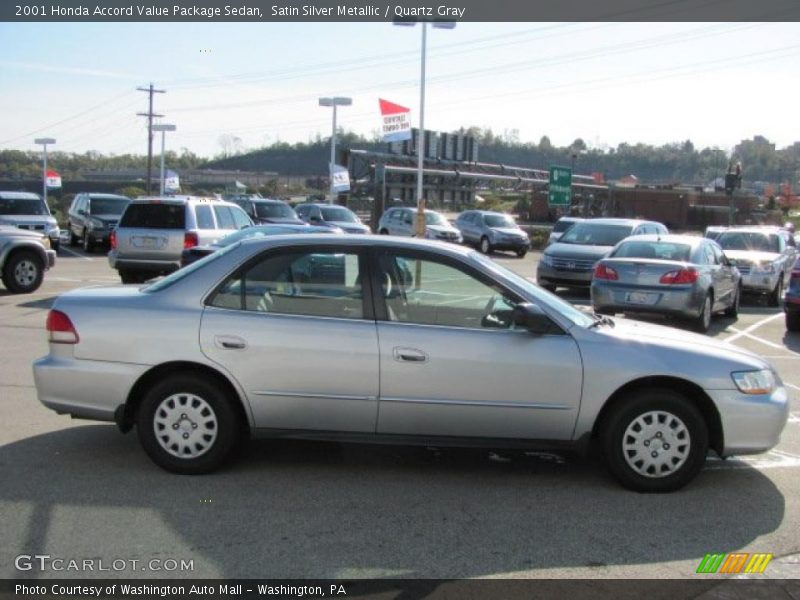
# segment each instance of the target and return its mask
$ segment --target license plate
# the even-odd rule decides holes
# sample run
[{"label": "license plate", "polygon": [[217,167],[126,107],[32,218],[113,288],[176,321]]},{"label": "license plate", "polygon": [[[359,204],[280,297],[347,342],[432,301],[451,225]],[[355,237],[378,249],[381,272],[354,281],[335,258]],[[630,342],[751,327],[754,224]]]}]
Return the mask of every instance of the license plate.
[{"label": "license plate", "polygon": [[626,302],[631,304],[644,305],[654,304],[657,299],[657,295],[649,293],[641,292],[629,292],[626,296]]},{"label": "license plate", "polygon": [[138,242],[138,246],[142,248],[151,249],[156,248],[158,239],[154,237],[139,237],[136,241]]}]

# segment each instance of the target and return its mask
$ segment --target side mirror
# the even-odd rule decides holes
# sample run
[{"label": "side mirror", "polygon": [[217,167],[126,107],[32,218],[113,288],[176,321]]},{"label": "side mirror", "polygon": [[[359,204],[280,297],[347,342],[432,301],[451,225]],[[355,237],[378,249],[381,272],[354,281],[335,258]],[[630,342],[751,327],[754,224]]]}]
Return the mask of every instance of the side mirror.
[{"label": "side mirror", "polygon": [[553,324],[551,320],[538,305],[527,303],[521,303],[514,307],[512,313],[512,319],[515,326],[527,328],[531,333],[539,335],[550,333],[553,329]]},{"label": "side mirror", "polygon": [[734,259],[732,259],[725,257],[725,264],[728,266],[734,267],[737,266],[737,261]]},{"label": "side mirror", "polygon": [[79,215],[83,216],[87,216],[88,214],[88,213],[85,209],[81,209],[77,211]]}]

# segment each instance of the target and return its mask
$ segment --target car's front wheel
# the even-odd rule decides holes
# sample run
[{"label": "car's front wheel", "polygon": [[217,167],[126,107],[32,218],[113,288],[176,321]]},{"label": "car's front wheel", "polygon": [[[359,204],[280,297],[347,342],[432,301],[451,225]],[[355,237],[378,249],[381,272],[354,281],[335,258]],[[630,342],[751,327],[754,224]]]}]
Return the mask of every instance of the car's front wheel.
[{"label": "car's front wheel", "polygon": [[734,296],[732,300],[731,304],[725,311],[725,316],[734,318],[738,318],[741,296],[741,285],[739,285],[734,292]]},{"label": "car's front wheel", "polygon": [[708,448],[708,431],[704,420],[697,407],[685,397],[671,390],[658,388],[638,391],[621,400],[604,419],[600,429],[600,436],[604,455],[610,471],[626,488],[641,492],[670,492],[681,488],[694,479],[703,467]]},{"label": "car's front wheel", "polygon": [[772,292],[768,296],[768,305],[772,307],[778,307],[782,298],[783,294],[783,274],[781,273],[779,277],[775,287]]},{"label": "car's front wheel", "polygon": [[2,279],[4,284],[9,291],[13,293],[29,293],[33,292],[40,287],[43,280],[44,268],[44,264],[40,256],[33,251],[25,250],[19,250],[14,253],[7,259],[2,272]]},{"label": "car's front wheel", "polygon": [[525,257],[527,253],[527,249],[519,249],[515,251],[518,258],[523,258]]},{"label": "car's front wheel", "polygon": [[175,374],[151,387],[144,397],[138,409],[136,422],[139,439],[145,451],[157,465],[169,471],[182,474],[200,474],[209,472],[220,466],[229,456],[239,440],[243,429],[240,418],[232,403],[234,399],[228,398],[224,390],[211,379],[193,374]]},{"label": "car's front wheel", "polygon": [[488,238],[484,236],[480,239],[479,248],[482,253],[487,255],[492,252],[491,244]]}]

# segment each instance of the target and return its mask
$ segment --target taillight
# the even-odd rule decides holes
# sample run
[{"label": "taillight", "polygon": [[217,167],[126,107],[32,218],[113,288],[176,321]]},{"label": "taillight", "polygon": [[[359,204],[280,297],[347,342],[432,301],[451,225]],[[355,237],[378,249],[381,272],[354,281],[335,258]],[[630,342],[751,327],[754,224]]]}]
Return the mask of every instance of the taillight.
[{"label": "taillight", "polygon": [[79,336],[74,326],[68,316],[63,312],[56,310],[50,310],[47,315],[46,328],[49,334],[49,340],[51,343],[76,344],[79,342]]},{"label": "taillight", "polygon": [[659,280],[661,284],[689,284],[694,283],[697,281],[699,274],[694,268],[686,268],[678,270],[671,271],[664,274]]},{"label": "taillight", "polygon": [[112,230],[109,236],[109,241],[111,249],[116,249],[117,247],[117,241],[116,234],[115,230]]},{"label": "taillight", "polygon": [[595,266],[594,273],[594,278],[598,279],[609,280],[618,280],[618,274],[615,269],[607,266],[604,264],[600,263]]},{"label": "taillight", "polygon": [[184,249],[188,249],[199,245],[199,242],[197,233],[191,232],[186,232],[184,238]]}]

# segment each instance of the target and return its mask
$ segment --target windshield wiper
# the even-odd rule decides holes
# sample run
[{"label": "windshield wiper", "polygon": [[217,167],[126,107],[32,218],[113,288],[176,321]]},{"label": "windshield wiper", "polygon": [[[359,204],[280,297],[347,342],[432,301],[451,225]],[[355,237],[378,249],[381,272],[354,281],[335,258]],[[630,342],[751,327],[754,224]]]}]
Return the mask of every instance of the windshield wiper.
[{"label": "windshield wiper", "polygon": [[589,329],[603,325],[607,325],[613,328],[615,325],[615,323],[611,317],[597,314],[596,312],[591,316],[595,319],[593,323],[588,326],[588,330]]}]

